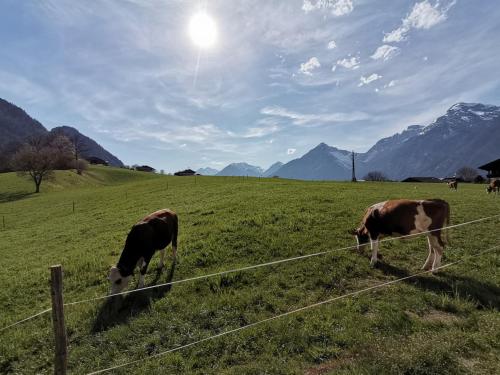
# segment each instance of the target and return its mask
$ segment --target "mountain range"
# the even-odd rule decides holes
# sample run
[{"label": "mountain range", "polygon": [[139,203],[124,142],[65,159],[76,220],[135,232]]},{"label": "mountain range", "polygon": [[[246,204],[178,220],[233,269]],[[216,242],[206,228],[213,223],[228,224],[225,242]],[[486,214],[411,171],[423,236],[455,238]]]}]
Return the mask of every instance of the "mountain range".
[{"label": "mountain range", "polygon": [[[24,110],[9,102],[0,98],[0,171],[8,170],[8,162],[12,154],[30,137],[41,135],[49,134],[49,131],[39,122],[28,115]],[[123,165],[122,161],[106,150],[96,142],[90,138],[80,133],[77,129],[68,126],[54,127],[50,132],[66,135],[70,140],[77,138],[81,152],[80,156],[84,158],[93,156],[107,161],[111,166],[122,167]]]},{"label": "mountain range", "polygon": [[[500,107],[476,103],[458,103],[449,108],[446,113],[427,126],[419,125],[410,125],[402,132],[380,140],[365,153],[355,153],[356,172],[358,179],[371,171],[380,171],[392,180],[399,180],[412,176],[444,177],[453,176],[458,169],[464,166],[476,167],[500,157]],[[244,163],[233,163],[224,168],[218,175],[278,176],[285,178],[312,180],[350,180],[352,173],[352,152],[321,143],[301,157],[274,168],[272,173],[263,172],[262,168]]]},{"label": "mountain range", "polygon": [[[444,177],[453,175],[462,166],[476,167],[500,157],[500,107],[476,103],[457,103],[448,109],[445,114],[439,117],[429,125],[410,125],[402,132],[380,140],[366,152],[355,154],[355,165],[358,179],[371,171],[380,171],[392,180],[400,180],[410,176]],[[266,169],[243,162],[230,164],[220,171],[210,168],[200,168],[197,173],[206,175],[229,176],[251,176],[278,177],[311,180],[347,180],[351,179],[352,157],[351,152],[321,143],[303,155],[285,164],[277,162]],[[28,137],[50,133],[41,123],[31,117],[22,109],[0,98],[0,171],[7,169],[8,159],[22,144]],[[77,129],[67,126],[53,128],[50,132],[62,133],[71,139],[77,137],[81,145],[81,157],[95,156],[107,161],[113,166],[123,166],[122,162],[92,139],[81,134]]]}]

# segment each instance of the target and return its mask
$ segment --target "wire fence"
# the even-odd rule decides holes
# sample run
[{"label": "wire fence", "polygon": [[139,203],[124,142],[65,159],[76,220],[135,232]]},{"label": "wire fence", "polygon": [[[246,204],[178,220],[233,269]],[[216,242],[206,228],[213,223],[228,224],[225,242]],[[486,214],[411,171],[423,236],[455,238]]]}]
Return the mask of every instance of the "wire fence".
[{"label": "wire fence", "polygon": [[459,260],[445,264],[432,270],[428,270],[404,277],[382,283],[352,292],[348,293],[309,305],[305,306],[280,314],[243,326],[226,331],[183,345],[143,358],[88,373],[86,375],[93,375],[111,371],[120,368],[162,356],[191,347],[204,342],[208,341],[240,331],[244,330],[281,318],[336,301],[346,298],[355,296],[372,291],[372,290],[379,289],[410,279],[458,264],[465,262],[471,259],[500,248],[500,243],[485,250]]},{"label": "wire fence", "polygon": [[[324,251],[267,262],[208,274],[188,278],[131,290],[113,294],[104,295],[86,299],[65,303],[64,306],[71,306],[110,298],[118,296],[141,292],[146,290],[168,286],[178,284],[220,276],[264,267],[274,265],[320,256],[340,251],[357,249],[357,245],[351,246],[343,247]],[[500,217],[500,214],[498,214],[453,225],[417,233],[383,239],[379,242],[386,242],[415,237],[433,233],[434,232],[456,228]],[[1,328],[0,333],[10,328],[33,319],[51,311],[51,307],[35,314]]]}]

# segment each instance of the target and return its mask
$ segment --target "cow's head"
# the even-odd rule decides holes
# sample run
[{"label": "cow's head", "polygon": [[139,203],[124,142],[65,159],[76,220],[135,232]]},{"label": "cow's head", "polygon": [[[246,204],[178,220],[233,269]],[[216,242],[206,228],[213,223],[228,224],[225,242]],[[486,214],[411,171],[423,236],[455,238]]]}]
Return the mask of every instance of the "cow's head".
[{"label": "cow's head", "polygon": [[487,193],[490,194],[493,190],[493,188],[492,187],[488,185],[486,188]]},{"label": "cow's head", "polygon": [[114,266],[110,268],[110,270],[108,278],[111,284],[111,294],[114,294],[119,293],[124,289],[126,288],[132,276],[131,275],[124,277],[122,275],[118,267]]},{"label": "cow's head", "polygon": [[369,237],[368,232],[365,226],[363,225],[357,229],[353,229],[350,233],[355,236],[355,238],[357,242],[357,250],[361,252],[369,242]]}]

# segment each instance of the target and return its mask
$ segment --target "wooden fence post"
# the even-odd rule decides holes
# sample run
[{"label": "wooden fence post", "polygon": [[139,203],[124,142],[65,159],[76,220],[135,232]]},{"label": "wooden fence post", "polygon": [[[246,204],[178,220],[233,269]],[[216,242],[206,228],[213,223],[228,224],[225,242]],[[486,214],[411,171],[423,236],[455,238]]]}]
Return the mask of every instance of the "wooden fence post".
[{"label": "wooden fence post", "polygon": [[63,295],[62,290],[63,286],[62,277],[62,266],[60,265],[50,266],[51,274],[51,287],[52,309],[52,316],[55,339],[54,374],[59,375],[66,375],[67,371],[67,340],[64,316]]}]

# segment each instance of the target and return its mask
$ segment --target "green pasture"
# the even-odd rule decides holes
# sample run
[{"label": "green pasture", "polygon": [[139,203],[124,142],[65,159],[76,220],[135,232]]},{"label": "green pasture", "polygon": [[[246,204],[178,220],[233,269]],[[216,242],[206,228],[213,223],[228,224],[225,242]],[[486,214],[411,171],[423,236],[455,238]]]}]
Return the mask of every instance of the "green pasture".
[{"label": "green pasture", "polygon": [[[127,295],[123,297],[69,306],[65,309],[69,344],[69,373],[82,374],[140,359],[146,360],[110,372],[122,374],[500,374],[500,249],[440,271],[437,275],[428,274],[367,293],[310,309],[162,356],[146,359],[163,351],[356,290],[419,272],[428,252],[425,237],[381,244],[382,263],[371,269],[367,251],[363,256],[352,250],[335,251],[325,255]],[[308,182],[291,180],[227,177],[172,177],[96,166],[81,177],[70,171],[57,172],[55,180],[41,185],[41,194],[32,194],[32,183],[14,174],[0,174],[0,221],[0,260],[0,328],[50,306],[49,265],[62,264],[64,271],[64,298],[66,303],[108,294],[107,271],[117,260],[130,227],[145,215],[160,208],[170,208],[178,213],[180,223],[178,260],[175,266],[170,257],[163,272],[156,271],[159,257],[154,257],[146,278],[146,286],[301,255],[336,249],[356,244],[347,231],[357,226],[366,207],[376,202],[394,198],[443,198],[451,204],[451,225],[500,213],[500,197],[485,194],[483,185],[461,184],[457,192],[449,190],[445,184]],[[46,314],[0,333],[0,374],[52,374],[53,342],[50,314]],[[449,230],[450,243],[442,263],[460,260],[500,243],[500,218]]]}]

